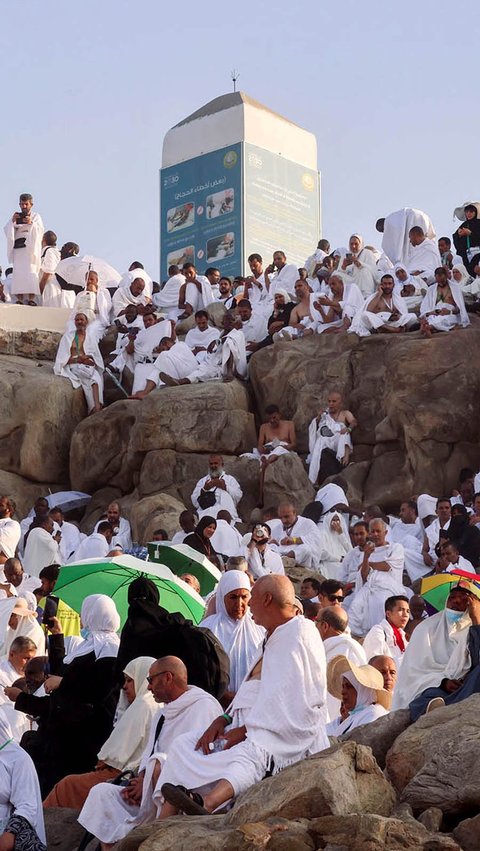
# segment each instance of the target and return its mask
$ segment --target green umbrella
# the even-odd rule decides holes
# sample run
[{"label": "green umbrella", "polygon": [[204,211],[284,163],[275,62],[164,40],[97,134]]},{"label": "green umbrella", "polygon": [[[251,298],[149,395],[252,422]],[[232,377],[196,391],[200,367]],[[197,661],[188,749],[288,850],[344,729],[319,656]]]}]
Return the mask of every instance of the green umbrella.
[{"label": "green umbrella", "polygon": [[204,613],[204,602],[194,589],[174,575],[166,566],[144,561],[129,555],[118,556],[120,557],[88,559],[80,562],[72,563],[62,567],[55,588],[55,594],[79,614],[84,599],[91,594],[106,594],[114,601],[120,616],[122,627],[127,617],[128,609],[127,595],[129,586],[133,580],[142,576],[151,580],[159,590],[161,606],[171,613],[179,613],[198,625]]},{"label": "green umbrella", "polygon": [[152,542],[147,544],[149,559],[154,562],[168,566],[177,576],[187,573],[195,575],[200,584],[200,593],[205,597],[215,588],[222,574],[216,566],[200,553],[188,545],[182,544],[175,545],[168,542]]}]

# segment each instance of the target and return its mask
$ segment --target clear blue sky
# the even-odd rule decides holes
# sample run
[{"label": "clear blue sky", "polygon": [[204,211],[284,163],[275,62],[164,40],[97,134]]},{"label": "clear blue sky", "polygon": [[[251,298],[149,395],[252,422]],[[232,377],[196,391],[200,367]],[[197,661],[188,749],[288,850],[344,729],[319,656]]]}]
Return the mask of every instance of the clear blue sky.
[{"label": "clear blue sky", "polygon": [[[240,70],[239,89],[316,134],[323,187],[323,233],[333,246],[344,245],[352,231],[363,233],[368,243],[376,240],[375,218],[404,206],[420,207],[431,215],[438,235],[451,234],[453,208],[466,199],[480,200],[479,154],[480,124],[477,78],[480,8],[474,3],[464,7],[445,0],[364,0],[302,0],[274,5],[270,0],[245,0],[239,5],[210,0],[205,3],[169,3],[158,0],[26,0],[3,4],[0,49],[2,64],[2,119],[0,174],[0,220],[2,225],[16,208],[20,191],[32,191],[46,227],[56,231],[60,241],[77,240],[83,252],[102,256],[122,271],[135,259],[142,260],[155,278],[158,274],[158,182],[163,136],[171,126],[214,97],[231,89],[230,70]],[[5,267],[5,245],[3,241],[0,262]]]}]

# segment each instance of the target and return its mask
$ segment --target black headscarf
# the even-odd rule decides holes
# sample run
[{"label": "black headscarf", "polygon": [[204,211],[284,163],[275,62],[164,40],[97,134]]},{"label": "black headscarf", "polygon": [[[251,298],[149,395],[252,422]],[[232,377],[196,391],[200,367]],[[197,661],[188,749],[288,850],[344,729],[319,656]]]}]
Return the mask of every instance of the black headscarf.
[{"label": "black headscarf", "polygon": [[184,539],[183,543],[191,547],[209,559],[215,566],[220,567],[218,556],[214,548],[209,539],[204,536],[204,529],[213,524],[216,528],[217,523],[216,519],[208,515],[204,515],[199,521],[193,532]]},{"label": "black headscarf", "polygon": [[187,667],[189,684],[202,688],[218,698],[224,691],[228,683],[228,658],[209,631],[196,627],[179,613],[170,613],[159,605],[160,594],[154,582],[146,577],[139,577],[130,584],[128,591],[129,606],[127,619],[121,633],[116,669],[119,682],[123,682],[123,672],[128,662],[140,656],[152,656],[156,658],[172,655],[181,659]]}]

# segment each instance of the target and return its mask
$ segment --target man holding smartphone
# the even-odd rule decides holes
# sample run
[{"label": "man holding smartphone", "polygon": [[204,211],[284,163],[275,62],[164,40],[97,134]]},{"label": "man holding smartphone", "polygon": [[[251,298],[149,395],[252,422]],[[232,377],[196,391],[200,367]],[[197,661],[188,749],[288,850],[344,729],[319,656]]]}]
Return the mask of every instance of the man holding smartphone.
[{"label": "man holding smartphone", "polygon": [[7,249],[8,261],[13,265],[13,271],[11,285],[11,294],[16,297],[17,304],[23,304],[36,305],[36,297],[40,296],[39,282],[42,248],[42,241],[44,230],[42,219],[38,213],[32,212],[33,202],[32,194],[22,193],[19,199],[20,212],[14,212],[11,218],[3,228],[7,239]]}]

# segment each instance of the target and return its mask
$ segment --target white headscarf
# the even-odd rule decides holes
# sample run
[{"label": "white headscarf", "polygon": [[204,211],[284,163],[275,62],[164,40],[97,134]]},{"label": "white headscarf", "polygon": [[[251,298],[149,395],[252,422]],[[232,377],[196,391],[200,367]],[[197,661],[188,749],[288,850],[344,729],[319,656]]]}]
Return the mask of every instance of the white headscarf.
[{"label": "white headscarf", "polygon": [[[453,276],[453,271],[458,270],[461,275],[461,279],[455,282],[461,287],[462,291],[466,285],[470,282],[471,276],[463,263],[454,264],[452,271],[452,278]],[[453,280],[457,280],[454,277]]]},{"label": "white headscarf", "polygon": [[343,678],[347,680],[354,688],[357,694],[357,700],[354,709],[350,711],[358,711],[365,708],[370,705],[376,703],[377,697],[376,689],[370,688],[363,685],[357,679],[352,671],[347,671],[343,674]]},{"label": "white headscarf", "polygon": [[224,600],[225,596],[235,590],[244,589],[250,591],[250,582],[248,576],[243,571],[231,570],[223,574],[217,586],[216,593],[216,614],[207,618],[201,623],[202,627],[209,628],[219,640],[230,658],[230,689],[236,692],[251,666],[253,660],[257,654],[257,650],[265,636],[265,630],[255,624],[248,608],[244,617],[238,620],[234,620],[228,616]]},{"label": "white headscarf", "polygon": [[114,603],[108,596],[101,594],[86,596],[81,609],[81,620],[83,628],[89,631],[86,639],[75,647],[64,659],[64,664],[69,664],[76,658],[94,652],[96,659],[108,657],[116,657],[118,653],[119,639],[117,633],[120,627],[120,618]]},{"label": "white headscarf", "polygon": [[422,521],[429,516],[436,516],[437,498],[430,495],[426,493],[422,493],[417,498],[417,508],[419,519]]},{"label": "white headscarf", "polygon": [[349,505],[346,494],[340,486],[333,483],[329,483],[319,489],[314,500],[322,503],[322,515],[323,515],[332,510],[337,505]]},{"label": "white headscarf", "polygon": [[99,760],[104,761],[107,765],[122,771],[137,770],[149,736],[152,719],[158,709],[158,705],[148,688],[147,677],[150,667],[156,661],[154,657],[143,656],[130,661],[124,670],[125,674],[134,680],[135,688],[135,700],[129,705],[123,690],[120,697],[118,708],[121,714],[111,734],[102,747],[98,755]]}]

